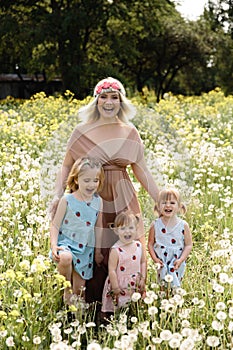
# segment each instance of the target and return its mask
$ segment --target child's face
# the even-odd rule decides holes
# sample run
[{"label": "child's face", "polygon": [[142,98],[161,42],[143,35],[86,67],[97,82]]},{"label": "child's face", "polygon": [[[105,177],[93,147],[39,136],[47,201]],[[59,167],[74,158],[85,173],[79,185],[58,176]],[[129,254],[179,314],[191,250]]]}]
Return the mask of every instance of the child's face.
[{"label": "child's face", "polygon": [[172,195],[171,195],[169,199],[163,200],[159,203],[159,206],[160,214],[165,217],[172,217],[176,215],[178,213],[179,209],[179,205],[176,198]]},{"label": "child's face", "polygon": [[132,221],[126,225],[117,227],[115,230],[117,234],[119,237],[119,239],[122,243],[127,244],[131,243],[136,237],[137,233],[137,228],[134,222]]},{"label": "child's face", "polygon": [[88,168],[78,176],[78,182],[79,190],[83,196],[88,198],[92,196],[97,191],[99,184],[99,179],[100,173],[99,169],[95,168]]}]

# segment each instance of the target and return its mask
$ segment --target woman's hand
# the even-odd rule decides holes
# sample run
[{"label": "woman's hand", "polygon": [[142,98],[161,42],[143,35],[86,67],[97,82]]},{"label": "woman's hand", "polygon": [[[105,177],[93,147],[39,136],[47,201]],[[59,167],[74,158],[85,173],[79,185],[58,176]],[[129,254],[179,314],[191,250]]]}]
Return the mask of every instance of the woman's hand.
[{"label": "woman's hand", "polygon": [[103,260],[104,260],[104,256],[102,255],[101,250],[100,248],[96,248],[95,251],[95,261],[98,267],[99,266],[100,266]]}]

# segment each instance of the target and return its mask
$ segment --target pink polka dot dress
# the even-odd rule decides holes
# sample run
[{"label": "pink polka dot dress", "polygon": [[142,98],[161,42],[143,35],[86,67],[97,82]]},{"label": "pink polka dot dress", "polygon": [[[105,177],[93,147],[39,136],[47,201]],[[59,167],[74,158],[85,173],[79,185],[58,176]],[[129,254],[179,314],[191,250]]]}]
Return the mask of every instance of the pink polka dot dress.
[{"label": "pink polka dot dress", "polygon": [[171,283],[171,287],[180,287],[182,279],[184,275],[186,263],[185,261],[181,264],[178,270],[174,270],[174,261],[178,259],[181,255],[184,248],[184,229],[185,221],[179,218],[179,221],[174,227],[168,230],[165,226],[160,218],[154,221],[155,241],[154,250],[158,258],[163,261],[164,266],[158,270],[158,282],[160,283],[165,280],[165,275],[172,275],[173,279]]},{"label": "pink polka dot dress", "polygon": [[117,306],[114,306],[111,294],[111,285],[109,277],[106,279],[103,291],[102,304],[101,312],[114,312],[115,309],[126,305],[130,301],[132,293],[138,290],[138,284],[140,280],[141,274],[141,267],[142,247],[140,241],[133,241],[129,251],[129,245],[127,245],[127,252],[122,243],[118,240],[111,249],[115,249],[117,252],[119,260],[116,272],[119,284],[119,288],[123,290],[123,293],[119,295],[118,304]]}]

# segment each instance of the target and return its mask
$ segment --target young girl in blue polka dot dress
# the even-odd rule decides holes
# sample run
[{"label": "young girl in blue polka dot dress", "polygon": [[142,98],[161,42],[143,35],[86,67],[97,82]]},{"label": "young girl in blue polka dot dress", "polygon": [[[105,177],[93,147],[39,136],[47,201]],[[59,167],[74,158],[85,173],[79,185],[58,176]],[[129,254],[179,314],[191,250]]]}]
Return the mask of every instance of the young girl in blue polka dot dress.
[{"label": "young girl in blue polka dot dress", "polygon": [[100,251],[101,241],[101,232],[96,230],[95,227],[101,218],[101,214],[102,202],[101,198],[97,193],[102,189],[104,178],[104,173],[101,164],[93,158],[83,158],[75,162],[68,177],[67,183],[70,193],[66,193],[61,199],[50,229],[50,237],[51,245],[50,256],[53,261],[57,263],[59,273],[65,277],[71,284],[71,288],[67,287],[64,292],[64,302],[70,304],[71,295],[75,294],[84,297],[85,282],[93,277],[93,259],[95,258],[96,263],[100,264],[103,258]]},{"label": "young girl in blue polka dot dress", "polygon": [[158,282],[161,284],[165,284],[167,279],[166,276],[170,274],[171,287],[180,287],[185,270],[186,260],[192,249],[192,237],[188,223],[177,215],[186,212],[186,208],[180,199],[180,195],[176,189],[169,188],[161,191],[159,197],[157,205],[154,209],[159,213],[159,218],[152,222],[149,232],[148,245],[149,252],[154,262],[158,264]]}]

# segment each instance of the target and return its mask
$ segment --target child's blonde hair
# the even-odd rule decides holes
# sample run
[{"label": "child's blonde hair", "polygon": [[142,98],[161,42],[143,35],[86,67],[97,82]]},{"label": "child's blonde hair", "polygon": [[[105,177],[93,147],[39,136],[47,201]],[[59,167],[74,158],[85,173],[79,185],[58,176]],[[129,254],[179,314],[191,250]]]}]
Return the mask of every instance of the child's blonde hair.
[{"label": "child's blonde hair", "polygon": [[168,189],[161,190],[159,194],[158,201],[155,205],[154,210],[159,213],[159,207],[161,203],[161,202],[169,200],[171,200],[172,197],[174,197],[178,204],[180,211],[181,214],[185,214],[187,210],[186,205],[182,202],[181,201],[181,196],[178,190],[174,188],[166,188]]},{"label": "child's blonde hair", "polygon": [[71,193],[72,192],[77,191],[79,187],[78,182],[78,178],[86,169],[91,168],[97,168],[99,171],[99,184],[97,190],[98,193],[102,190],[104,182],[104,171],[101,162],[94,158],[89,157],[85,157],[80,159],[76,160],[72,167],[67,180],[67,185],[69,188]]},{"label": "child's blonde hair", "polygon": [[131,211],[125,210],[127,211],[123,211],[117,215],[115,219],[113,224],[110,224],[110,226],[112,229],[116,229],[116,228],[124,226],[128,226],[129,224],[133,222],[137,228],[139,221],[139,216]]}]

